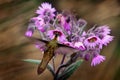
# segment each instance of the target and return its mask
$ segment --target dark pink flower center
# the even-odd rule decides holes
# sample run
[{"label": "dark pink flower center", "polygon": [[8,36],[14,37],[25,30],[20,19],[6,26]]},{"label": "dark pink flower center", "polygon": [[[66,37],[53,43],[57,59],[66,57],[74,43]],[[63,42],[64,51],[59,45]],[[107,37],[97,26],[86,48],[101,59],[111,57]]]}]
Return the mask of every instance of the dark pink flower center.
[{"label": "dark pink flower center", "polygon": [[43,14],[49,16],[51,15],[51,13],[49,9],[46,9]]},{"label": "dark pink flower center", "polygon": [[59,31],[53,31],[53,34],[60,36],[63,34]]},{"label": "dark pink flower center", "polygon": [[88,41],[92,43],[93,42],[97,41],[97,38],[95,37],[91,37],[93,38],[89,38]]}]

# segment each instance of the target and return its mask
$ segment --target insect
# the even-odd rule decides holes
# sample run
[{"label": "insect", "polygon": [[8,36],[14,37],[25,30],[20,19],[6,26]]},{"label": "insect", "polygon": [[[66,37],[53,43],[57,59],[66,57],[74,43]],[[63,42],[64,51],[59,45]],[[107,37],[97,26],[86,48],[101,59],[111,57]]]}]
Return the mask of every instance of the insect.
[{"label": "insect", "polygon": [[59,44],[57,40],[57,37],[60,35],[59,32],[56,32],[55,35],[54,39],[50,40],[52,41],[41,40],[43,39],[34,38],[32,37],[31,39],[40,44],[40,47],[43,48],[44,52],[44,54],[41,62],[38,67],[37,72],[39,74],[43,73],[47,66],[49,62],[53,57],[55,54],[56,53],[65,54],[69,53],[67,54],[71,54],[78,51],[78,50],[74,48],[63,44]]}]

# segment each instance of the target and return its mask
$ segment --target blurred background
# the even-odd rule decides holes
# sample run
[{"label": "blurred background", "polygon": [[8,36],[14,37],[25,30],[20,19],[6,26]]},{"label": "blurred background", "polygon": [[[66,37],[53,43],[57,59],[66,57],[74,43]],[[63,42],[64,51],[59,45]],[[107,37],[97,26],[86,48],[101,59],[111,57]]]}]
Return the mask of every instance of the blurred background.
[{"label": "blurred background", "polygon": [[[35,12],[41,2],[45,1],[45,0],[0,0],[0,80],[52,80],[53,78],[51,74],[49,73],[47,69],[42,75],[38,76],[36,72],[37,67],[38,65],[27,63],[20,60],[29,58],[33,59],[41,59],[42,55],[39,49],[35,48],[35,47],[25,36],[24,38],[24,34],[27,28],[28,22],[30,18],[36,15]],[[84,19],[88,22],[88,26],[89,28],[93,26],[93,24],[103,25],[105,24],[109,25],[112,30],[112,35],[116,37],[114,39],[106,48],[105,46],[101,53],[102,54],[106,56],[106,61],[101,64],[94,67],[90,67],[90,62],[86,62],[86,61],[80,66],[78,70],[76,70],[74,74],[68,79],[71,80],[120,80],[120,0],[46,0],[48,2],[52,3],[57,9],[58,11],[65,10],[69,10],[75,14],[80,18]],[[56,63],[58,64],[59,59],[60,58],[56,59]]]}]

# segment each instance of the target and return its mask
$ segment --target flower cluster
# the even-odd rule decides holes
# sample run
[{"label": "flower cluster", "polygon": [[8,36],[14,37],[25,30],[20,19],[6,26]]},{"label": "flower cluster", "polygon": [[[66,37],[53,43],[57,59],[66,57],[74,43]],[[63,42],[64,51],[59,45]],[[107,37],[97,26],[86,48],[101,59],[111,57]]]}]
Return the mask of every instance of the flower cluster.
[{"label": "flower cluster", "polygon": [[[79,56],[85,60],[91,60],[91,66],[95,66],[95,65],[99,64],[105,60],[105,56],[102,56],[100,53],[100,52],[103,47],[108,45],[109,42],[113,40],[113,36],[110,35],[110,31],[109,26],[105,25],[96,27],[97,26],[94,26],[90,29],[86,31],[84,31],[84,29],[87,24],[87,22],[83,19],[78,19],[73,15],[68,12],[65,12],[65,11],[61,13],[56,12],[56,9],[52,7],[52,5],[48,3],[42,3],[38,10],[35,12],[39,15],[36,17],[31,18],[30,23],[27,30],[25,34],[28,37],[32,37],[34,30],[38,30],[40,32],[42,39],[48,40],[48,41],[52,40],[55,36],[56,33],[60,34],[59,35],[57,39],[58,43],[59,43],[70,46],[78,50]],[[68,54],[70,53],[65,53]],[[43,48],[42,50],[44,50]]]}]

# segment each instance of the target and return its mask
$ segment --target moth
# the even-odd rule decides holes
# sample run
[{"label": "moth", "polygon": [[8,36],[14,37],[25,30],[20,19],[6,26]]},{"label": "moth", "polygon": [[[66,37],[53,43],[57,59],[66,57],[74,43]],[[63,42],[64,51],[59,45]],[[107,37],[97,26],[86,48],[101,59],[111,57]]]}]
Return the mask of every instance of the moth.
[{"label": "moth", "polygon": [[37,72],[39,74],[43,73],[47,66],[49,62],[54,56],[56,53],[61,54],[71,54],[77,52],[78,50],[74,48],[67,45],[62,44],[58,43],[57,38],[59,35],[59,33],[56,33],[54,39],[53,39],[50,41],[40,39],[36,38],[31,37],[33,38],[31,38],[33,41],[38,43],[39,45],[40,43],[40,46],[43,50],[44,52],[42,60],[38,67]]}]

